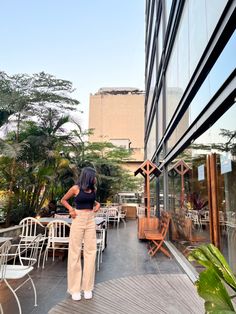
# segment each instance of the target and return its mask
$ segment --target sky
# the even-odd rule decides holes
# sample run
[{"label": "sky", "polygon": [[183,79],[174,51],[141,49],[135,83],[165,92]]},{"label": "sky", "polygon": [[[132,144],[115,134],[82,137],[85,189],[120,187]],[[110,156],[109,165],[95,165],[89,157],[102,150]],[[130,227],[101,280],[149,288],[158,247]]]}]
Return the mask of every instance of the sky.
[{"label": "sky", "polygon": [[8,74],[25,73],[30,74],[44,71],[57,77],[71,81],[76,89],[75,96],[81,103],[79,107],[84,113],[78,115],[79,121],[84,129],[88,128],[89,97],[90,93],[94,94],[100,87],[132,87],[144,89],[144,58],[145,48],[144,43],[145,9],[145,0],[6,0],[0,0],[0,40],[1,44],[0,55],[0,71],[4,71]]}]

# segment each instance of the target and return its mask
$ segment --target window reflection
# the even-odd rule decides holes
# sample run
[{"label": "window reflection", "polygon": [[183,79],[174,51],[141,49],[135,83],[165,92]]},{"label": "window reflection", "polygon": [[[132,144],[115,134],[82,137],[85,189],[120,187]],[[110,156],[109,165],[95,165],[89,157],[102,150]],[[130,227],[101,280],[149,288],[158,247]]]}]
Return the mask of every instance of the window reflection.
[{"label": "window reflection", "polygon": [[[169,167],[168,180],[170,207],[173,214],[172,233],[172,240],[185,255],[195,246],[210,241],[210,230],[209,226],[210,220],[208,196],[216,197],[217,203],[218,226],[214,226],[219,229],[220,239],[220,248],[235,273],[236,273],[236,127],[235,123],[236,109],[236,104],[234,104],[217,122],[177,157]],[[211,154],[215,154],[216,158],[215,168],[217,181],[213,183],[217,190],[214,196],[208,189],[208,181],[213,179],[208,177],[206,158]]]},{"label": "window reflection", "polygon": [[[172,210],[172,240],[181,252],[186,255],[195,247],[201,243],[210,243],[208,198],[208,194],[206,172],[206,157],[204,154],[194,155],[194,148],[189,147],[173,162],[169,168],[168,177],[169,201],[171,212]],[[199,174],[199,166],[203,173]]]}]

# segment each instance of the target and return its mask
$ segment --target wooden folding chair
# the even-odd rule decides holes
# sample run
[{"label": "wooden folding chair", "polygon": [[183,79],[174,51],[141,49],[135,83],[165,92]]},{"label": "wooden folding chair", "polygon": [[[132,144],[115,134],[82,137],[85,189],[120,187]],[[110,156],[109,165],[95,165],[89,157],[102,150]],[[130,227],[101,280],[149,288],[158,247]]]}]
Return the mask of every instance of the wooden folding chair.
[{"label": "wooden folding chair", "polygon": [[160,223],[160,227],[159,229],[149,230],[145,230],[144,233],[147,240],[150,240],[150,245],[148,253],[151,255],[149,256],[153,256],[158,252],[156,251],[161,250],[164,254],[170,258],[171,258],[171,255],[170,254],[163,246],[164,241],[169,227],[170,219],[170,214],[166,212],[162,212],[161,220]]}]

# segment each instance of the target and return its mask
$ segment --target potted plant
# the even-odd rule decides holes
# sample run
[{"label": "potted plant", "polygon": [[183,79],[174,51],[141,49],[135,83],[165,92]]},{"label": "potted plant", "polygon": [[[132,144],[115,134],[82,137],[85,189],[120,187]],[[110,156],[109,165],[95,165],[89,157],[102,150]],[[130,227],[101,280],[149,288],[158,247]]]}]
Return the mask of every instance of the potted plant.
[{"label": "potted plant", "polygon": [[196,283],[198,293],[205,301],[205,307],[206,313],[213,314],[225,314],[236,313],[234,306],[231,300],[236,297],[236,278],[221,252],[212,244],[204,244],[195,249],[190,253],[188,257],[189,261],[195,261],[204,266],[205,270],[200,273],[198,281]]}]

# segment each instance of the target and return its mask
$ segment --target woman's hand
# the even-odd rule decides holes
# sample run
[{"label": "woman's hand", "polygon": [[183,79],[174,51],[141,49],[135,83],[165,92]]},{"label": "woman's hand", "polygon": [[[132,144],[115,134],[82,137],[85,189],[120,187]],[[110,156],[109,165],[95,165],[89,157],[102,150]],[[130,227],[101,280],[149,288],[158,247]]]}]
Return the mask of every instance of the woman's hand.
[{"label": "woman's hand", "polygon": [[95,202],[95,206],[93,208],[93,212],[97,212],[100,208],[100,203],[96,201]]},{"label": "woman's hand", "polygon": [[70,211],[69,212],[72,219],[76,218],[76,212],[74,209]]}]

